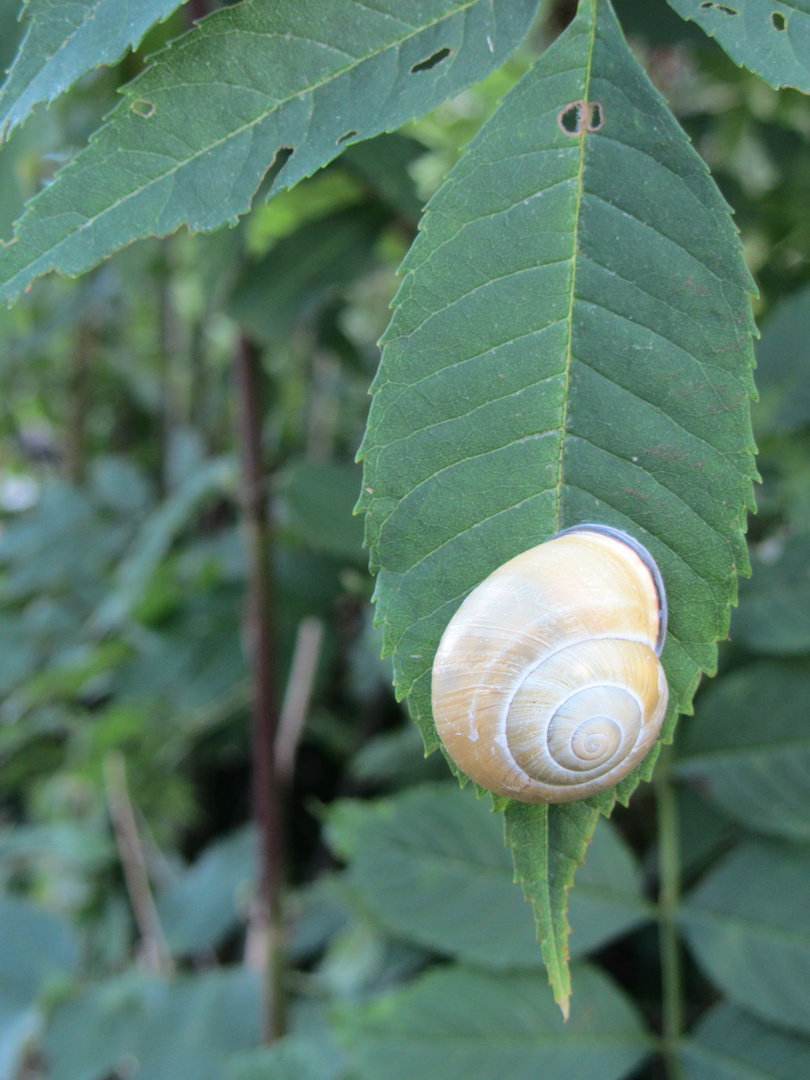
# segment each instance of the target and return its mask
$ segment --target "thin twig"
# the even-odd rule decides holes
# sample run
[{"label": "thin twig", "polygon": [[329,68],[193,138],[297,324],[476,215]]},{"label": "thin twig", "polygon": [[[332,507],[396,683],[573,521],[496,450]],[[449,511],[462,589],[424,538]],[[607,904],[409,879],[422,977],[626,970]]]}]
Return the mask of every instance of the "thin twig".
[{"label": "thin twig", "polygon": [[292,778],[295,758],[305,719],[308,711],[323,638],[323,622],[315,617],[309,617],[301,621],[298,628],[294,652],[280,715],[278,730],[275,741],[276,769],[281,782],[288,786]]},{"label": "thin twig", "polygon": [[[274,745],[277,782],[282,790],[287,790],[291,782],[298,745],[310,702],[323,636],[323,624],[318,618],[305,618],[299,625],[293,657],[282,706]],[[263,970],[266,963],[269,944],[269,929],[264,905],[258,901],[253,906],[249,920],[244,952],[244,965],[254,970]]]},{"label": "thin twig", "polygon": [[174,966],[159,919],[151,890],[146,864],[128,788],[124,757],[118,752],[110,752],[104,757],[103,770],[108,802],[119,855],[130,901],[141,938],[141,953],[144,964],[153,971],[167,974],[173,971]]}]

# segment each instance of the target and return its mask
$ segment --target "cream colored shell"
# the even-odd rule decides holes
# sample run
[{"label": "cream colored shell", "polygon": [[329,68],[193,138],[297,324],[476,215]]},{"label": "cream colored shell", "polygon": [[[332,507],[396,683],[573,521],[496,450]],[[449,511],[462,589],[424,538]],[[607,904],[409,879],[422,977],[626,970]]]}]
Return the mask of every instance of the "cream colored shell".
[{"label": "cream colored shell", "polygon": [[618,536],[586,529],[565,533],[522,554],[497,569],[467,597],[445,630],[434,662],[432,690],[433,715],[441,741],[460,769],[482,787],[524,802],[569,802],[612,787],[641,761],[657,738],[666,709],[668,690],[661,662],[663,589],[640,553]]}]

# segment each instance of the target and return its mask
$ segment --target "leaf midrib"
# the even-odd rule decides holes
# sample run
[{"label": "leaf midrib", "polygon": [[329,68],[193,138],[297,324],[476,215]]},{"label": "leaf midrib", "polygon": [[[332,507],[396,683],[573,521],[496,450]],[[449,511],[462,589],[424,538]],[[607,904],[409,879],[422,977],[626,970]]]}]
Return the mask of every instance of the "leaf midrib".
[{"label": "leaf midrib", "polygon": [[572,266],[567,318],[568,330],[564,370],[563,409],[560,427],[560,447],[558,467],[556,525],[557,532],[561,527],[561,511],[564,465],[564,453],[570,385],[570,374],[572,359],[573,315],[576,298],[576,277],[579,248],[579,227],[584,189],[585,141],[587,130],[590,82],[596,32],[596,0],[590,0],[592,11],[592,20],[585,72],[581,121],[582,129],[579,137],[580,151],[580,159],[576,185],[571,262]]}]

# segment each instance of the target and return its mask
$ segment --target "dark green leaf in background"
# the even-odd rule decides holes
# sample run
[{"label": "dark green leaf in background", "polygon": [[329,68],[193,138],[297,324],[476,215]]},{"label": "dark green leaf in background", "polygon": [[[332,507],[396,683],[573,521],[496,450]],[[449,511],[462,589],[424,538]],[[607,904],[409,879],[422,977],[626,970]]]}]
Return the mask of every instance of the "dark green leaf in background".
[{"label": "dark green leaf in background", "polygon": [[810,425],[810,369],[807,362],[807,344],[810,339],[810,289],[804,288],[780,306],[767,322],[756,348],[757,368],[757,386],[761,399],[754,411],[755,426],[758,434],[789,433]]},{"label": "dark green leaf in background", "polygon": [[[418,238],[407,258],[378,376],[362,455],[365,461],[363,508],[386,651],[393,653],[397,694],[406,695],[429,751],[438,745],[430,711],[430,668],[441,633],[464,596],[500,564],[571,524],[592,519],[618,525],[642,539],[660,564],[670,602],[670,631],[664,655],[672,706],[664,737],[670,738],[675,711],[689,711],[700,670],[714,670],[717,638],[726,636],[738,573],[747,569],[743,519],[752,506],[753,448],[748,411],[752,360],[751,283],[728,210],[701,161],[627,47],[608,3],[585,0],[574,22],[509,94],[429,205]],[[566,999],[565,893],[597,816],[589,807],[512,808],[518,871],[538,910],[546,959],[561,1001]],[[617,790],[626,800],[638,779],[632,775]],[[563,845],[550,858],[549,837]],[[607,811],[610,798],[592,804]]]},{"label": "dark green leaf in background", "polygon": [[690,723],[679,742],[675,774],[692,782],[719,803],[726,815],[753,830],[797,840],[810,841],[810,674],[806,662],[754,663],[724,677],[701,698],[698,716]]},{"label": "dark green leaf in background", "polygon": [[339,559],[357,562],[364,558],[362,547],[362,524],[352,513],[357,491],[358,469],[356,465],[333,462],[315,462],[302,460],[290,463],[278,478],[278,510],[282,524],[311,548],[331,555]]},{"label": "dark green leaf in background", "polygon": [[694,20],[712,37],[716,39],[734,61],[759,75],[773,88],[791,86],[810,93],[810,0],[668,0],[673,8],[686,19]]},{"label": "dark green leaf in background", "polygon": [[810,653],[810,534],[802,533],[788,539],[770,538],[753,550],[752,561],[752,578],[740,585],[740,607],[733,613],[731,627],[732,640],[742,643],[752,650],[767,655],[798,655]]},{"label": "dark green leaf in background", "polygon": [[230,932],[247,919],[255,887],[256,865],[256,841],[253,826],[247,826],[209,845],[195,863],[157,896],[157,913],[168,945],[173,954],[180,956],[204,953],[215,949]]},{"label": "dark green leaf in background", "polygon": [[86,73],[103,64],[115,64],[129,49],[137,46],[147,31],[155,24],[166,19],[184,0],[139,0],[134,4],[126,0],[28,0],[23,11],[29,25],[23,42],[0,92],[0,142],[27,117],[38,103],[52,101]]},{"label": "dark green leaf in background", "polygon": [[335,1073],[324,1062],[316,1047],[310,1042],[294,1036],[287,1036],[268,1047],[264,1047],[236,1055],[228,1062],[225,1080],[333,1080]]},{"label": "dark green leaf in background", "polygon": [[398,213],[407,222],[415,227],[418,223],[423,207],[423,202],[418,196],[408,168],[425,152],[425,147],[417,141],[399,134],[382,134],[372,141],[366,141],[350,146],[341,159],[341,165],[371,188],[387,206]]},{"label": "dark green leaf in background", "polygon": [[66,921],[42,908],[18,899],[2,896],[0,900],[0,1076],[9,1077],[16,1075],[18,1060],[28,1041],[42,1023],[37,997],[52,984],[73,976],[79,956],[78,942]]},{"label": "dark green leaf in background", "polygon": [[90,1080],[117,1071],[135,1070],[150,1080],[208,1080],[221,1075],[226,1058],[257,1043],[259,1035],[259,999],[257,974],[241,968],[213,970],[166,980],[134,970],[83,991],[55,1007],[44,1039],[44,1049],[49,1065],[49,1080]]},{"label": "dark green leaf in background", "polygon": [[371,7],[356,0],[248,0],[215,12],[154,59],[153,65],[127,88],[125,98],[90,143],[32,203],[18,224],[15,240],[0,251],[0,293],[12,300],[36,277],[53,269],[77,276],[135,238],[172,233],[184,223],[193,231],[212,230],[244,214],[274,159],[281,170],[274,175],[271,192],[291,185],[334,159],[348,143],[392,129],[420,115],[501,65],[522,40],[536,11],[538,0],[426,0],[415,8],[390,0]]},{"label": "dark green leaf in background", "polygon": [[726,1004],[722,1004],[709,1011],[681,1045],[680,1060],[685,1080],[788,1080],[805,1080],[810,1073],[810,1039],[762,1023],[749,1014]]},{"label": "dark green leaf in background", "polygon": [[378,205],[349,208],[306,224],[281,240],[260,260],[244,267],[227,306],[227,313],[259,341],[274,343],[283,339],[312,314],[318,305],[362,274],[369,266],[377,237],[386,217]]},{"label": "dark green leaf in background", "polygon": [[492,975],[458,967],[433,970],[408,988],[352,1011],[345,1010],[337,1023],[360,1080],[414,1080],[447,1080],[452,1077],[487,1080],[509,1076],[509,1080],[536,1080],[541,1076],[576,1076],[577,1080],[617,1080],[628,1075],[648,1054],[649,1042],[635,1009],[602,973],[583,966],[575,971],[576,993],[567,1025],[562,1024],[541,977],[528,974]]},{"label": "dark green leaf in background", "polygon": [[703,970],[731,1001],[769,1022],[810,1034],[810,853],[807,849],[748,843],[737,849],[711,871],[701,883],[687,895],[680,918],[688,943]]},{"label": "dark green leaf in background", "polygon": [[[501,818],[492,812],[488,800],[477,800],[472,790],[443,784],[417,786],[394,798],[373,803],[338,803],[330,813],[330,830],[334,847],[350,860],[347,880],[361,906],[396,934],[462,960],[492,969],[539,967],[530,913],[513,883],[513,868],[504,844]],[[642,898],[641,878],[633,856],[616,831],[605,821],[595,833],[580,877],[577,906],[572,910],[573,946],[579,955],[599,947],[644,921],[648,913]]]}]

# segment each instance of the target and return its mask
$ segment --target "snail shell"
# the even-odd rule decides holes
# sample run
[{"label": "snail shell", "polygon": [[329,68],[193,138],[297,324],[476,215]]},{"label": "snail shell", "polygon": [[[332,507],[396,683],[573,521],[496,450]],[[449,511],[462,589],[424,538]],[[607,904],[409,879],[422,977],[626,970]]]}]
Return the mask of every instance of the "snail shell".
[{"label": "snail shell", "polygon": [[500,566],[468,596],[446,628],[433,665],[432,699],[434,720],[444,746],[459,768],[480,786],[524,802],[566,802],[581,799],[613,786],[642,760],[656,740],[666,709],[669,688],[659,659],[666,629],[666,600],[660,573],[648,551],[631,536],[606,526],[587,525],[568,530]]}]

